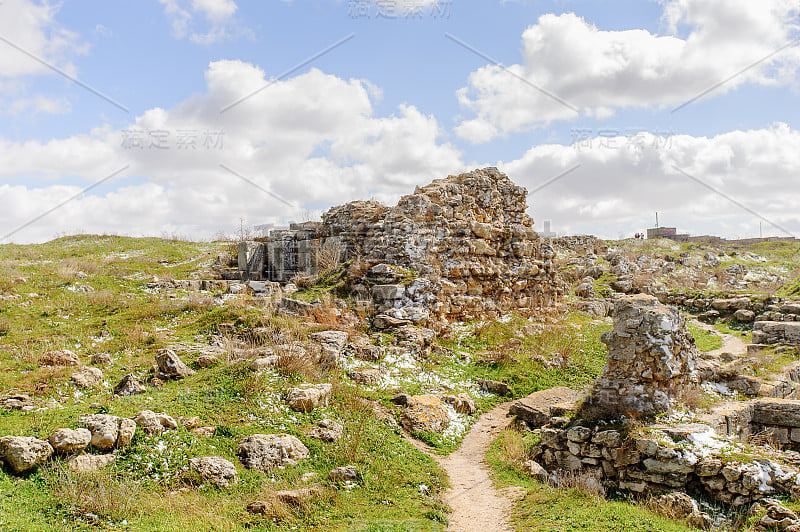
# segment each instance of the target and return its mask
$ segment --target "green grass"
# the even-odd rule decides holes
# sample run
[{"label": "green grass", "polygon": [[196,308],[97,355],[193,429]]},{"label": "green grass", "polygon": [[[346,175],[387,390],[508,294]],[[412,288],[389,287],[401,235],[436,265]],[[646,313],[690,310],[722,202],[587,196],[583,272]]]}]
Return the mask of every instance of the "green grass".
[{"label": "green grass", "polygon": [[688,326],[690,332],[694,338],[697,346],[700,351],[704,353],[719,349],[724,345],[721,337],[712,331],[708,331],[690,324]]},{"label": "green grass", "polygon": [[[522,459],[510,461],[507,449],[519,449],[519,443],[514,444],[513,440],[522,438],[511,431],[505,431],[496,438],[486,455],[486,459],[491,468],[496,483],[501,487],[516,486],[524,488],[527,492],[512,511],[511,520],[515,530],[522,531],[618,532],[687,532],[692,528],[654,514],[637,503],[619,500],[607,500],[578,489],[559,490],[535,481],[521,470]],[[528,450],[533,441],[523,441],[523,449]]]},{"label": "green grass", "polygon": [[[555,325],[533,334],[525,335],[521,338],[521,347],[515,350],[503,349],[503,345],[510,341],[526,321],[516,318],[504,323],[494,322],[473,327],[472,332],[459,339],[443,342],[447,347],[468,352],[476,363],[469,368],[470,377],[496,380],[509,384],[512,398],[523,397],[533,392],[558,386],[566,386],[578,389],[589,385],[600,373],[605,363],[606,347],[599,339],[601,334],[612,329],[609,323],[596,321],[583,313],[572,313]],[[486,364],[480,364],[481,353],[485,351],[507,353],[513,360],[502,360]],[[538,357],[551,358],[555,353],[570,361],[563,367],[546,367]]]},{"label": "green grass", "polygon": [[[77,427],[78,416],[99,411],[126,417],[146,408],[174,416],[200,416],[201,424],[217,428],[214,437],[197,436],[182,428],[154,438],[139,432],[114,465],[89,478],[74,478],[49,465],[21,478],[0,470],[0,529],[41,531],[84,530],[183,531],[187,530],[369,530],[442,529],[448,510],[439,497],[447,485],[446,476],[434,461],[406,442],[394,429],[356,398],[358,388],[341,384],[343,377],[336,371],[309,379],[334,382],[334,398],[328,407],[305,414],[289,411],[281,395],[299,380],[298,375],[273,372],[251,373],[245,363],[221,362],[179,382],[168,382],[161,388],[149,387],[146,394],[112,400],[110,389],[128,372],[146,378],[159,348],[179,343],[205,345],[221,323],[232,323],[238,336],[254,341],[248,331],[261,325],[279,329],[291,339],[304,337],[306,330],[297,322],[252,303],[222,302],[212,294],[175,290],[167,293],[145,288],[152,278],[177,279],[201,278],[217,254],[229,250],[229,244],[83,235],[32,246],[0,245],[0,295],[18,298],[0,300],[0,389],[30,393],[38,402],[57,401],[62,407],[24,413],[0,411],[0,435],[27,435],[46,438],[58,427]],[[188,485],[185,469],[190,457],[217,455],[239,464],[235,449],[242,438],[252,433],[286,433],[296,435],[311,450],[311,457],[295,466],[265,474],[238,468],[242,482],[228,490]],[[39,368],[38,357],[50,349],[71,348],[88,366],[90,354],[108,352],[114,362],[102,368],[108,386],[79,391],[68,379],[75,368]],[[298,477],[307,472],[318,473],[325,496],[302,509],[285,509],[273,518],[249,515],[245,505],[276,490],[303,487]],[[346,436],[337,443],[325,443],[305,435],[324,416],[344,424]],[[362,480],[350,490],[331,487],[324,481],[332,467],[357,464]],[[190,365],[200,354],[191,348],[179,354]],[[91,287],[90,293],[76,290],[82,286]]]},{"label": "green grass", "polygon": [[751,340],[751,333],[752,325],[736,324],[724,321],[717,321],[713,326],[715,330],[719,331],[719,332],[737,337],[747,342]]}]

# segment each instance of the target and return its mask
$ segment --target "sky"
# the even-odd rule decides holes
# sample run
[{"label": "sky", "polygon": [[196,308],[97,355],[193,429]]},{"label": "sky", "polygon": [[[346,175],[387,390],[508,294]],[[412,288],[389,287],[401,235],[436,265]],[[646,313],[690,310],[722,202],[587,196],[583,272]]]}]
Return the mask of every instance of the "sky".
[{"label": "sky", "polygon": [[0,4],[0,243],[43,242],[64,234],[88,233],[211,239],[263,224],[281,227],[293,221],[317,220],[330,206],[368,198],[390,204],[433,179],[494,165],[528,190],[529,211],[540,231],[547,219],[558,234],[592,234],[606,238],[627,238],[659,222],[683,232],[734,237],[800,236],[800,77],[800,0],[105,0],[3,0]]}]

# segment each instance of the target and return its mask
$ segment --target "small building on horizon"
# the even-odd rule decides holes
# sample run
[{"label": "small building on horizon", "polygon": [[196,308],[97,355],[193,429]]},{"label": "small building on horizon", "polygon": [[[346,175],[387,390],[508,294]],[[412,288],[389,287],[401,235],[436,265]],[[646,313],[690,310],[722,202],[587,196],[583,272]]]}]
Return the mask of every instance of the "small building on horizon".
[{"label": "small building on horizon", "polygon": [[673,227],[655,227],[647,230],[647,239],[655,239],[664,238],[681,242],[688,242],[690,235],[688,234],[677,234],[677,228]]}]

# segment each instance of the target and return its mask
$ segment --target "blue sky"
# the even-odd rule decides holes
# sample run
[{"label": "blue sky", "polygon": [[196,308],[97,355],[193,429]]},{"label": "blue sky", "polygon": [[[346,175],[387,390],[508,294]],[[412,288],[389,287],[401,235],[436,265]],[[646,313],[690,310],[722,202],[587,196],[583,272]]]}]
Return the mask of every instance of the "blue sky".
[{"label": "blue sky", "polygon": [[[47,217],[9,236],[6,241],[40,241],[68,231],[144,234],[176,233],[198,239],[233,230],[240,224],[276,223],[316,216],[333,204],[372,197],[390,202],[435,178],[481,166],[496,165],[531,191],[573,166],[578,169],[528,198],[534,220],[552,219],[555,230],[617,238],[644,229],[658,209],[668,223],[695,233],[753,236],[762,222],[774,234],[800,234],[798,104],[798,7],[785,0],[754,3],[743,0],[493,1],[376,0],[354,1],[208,0],[70,1],[8,0],[0,7],[0,157],[7,162],[0,171],[0,232],[4,235],[120,168],[129,168]],[[166,149],[123,147],[127,130],[167,135]],[[222,132],[220,145],[180,150],[176,144],[182,134],[201,136]],[[32,59],[31,55],[66,72],[129,110],[122,109]],[[282,79],[276,77],[350,35],[351,39]],[[220,108],[269,83],[269,87],[224,114]],[[675,112],[675,107],[728,78],[707,96]],[[720,195],[683,176],[680,170],[710,184]],[[394,10],[394,19],[378,16],[381,9]],[[403,14],[416,5],[416,17]]]}]

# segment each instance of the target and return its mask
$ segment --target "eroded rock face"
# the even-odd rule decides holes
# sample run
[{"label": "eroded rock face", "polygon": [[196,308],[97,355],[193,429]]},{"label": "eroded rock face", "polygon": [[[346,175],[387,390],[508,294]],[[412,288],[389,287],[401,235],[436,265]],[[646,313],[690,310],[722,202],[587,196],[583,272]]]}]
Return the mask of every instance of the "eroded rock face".
[{"label": "eroded rock face", "polygon": [[449,417],[447,411],[439,397],[434,395],[420,395],[418,396],[413,396],[408,406],[402,413],[401,420],[404,427],[411,432],[431,432],[438,433],[444,430],[449,424]]},{"label": "eroded rock face", "polygon": [[697,384],[695,361],[699,353],[682,317],[676,309],[660,304],[656,298],[648,295],[636,295],[620,298],[615,305],[613,331],[604,334],[601,339],[608,347],[607,363],[601,376],[596,381],[587,404],[592,409],[585,412],[595,418],[606,417],[612,418],[624,414],[638,416],[649,416],[670,410],[674,398],[679,393]]},{"label": "eroded rock face", "polygon": [[170,416],[164,413],[158,413],[148,410],[138,412],[132,419],[138,427],[148,434],[159,434],[166,430],[174,430],[178,428],[178,423]]},{"label": "eroded rock face", "polygon": [[229,461],[220,457],[212,456],[208,457],[190,458],[190,468],[195,471],[204,479],[220,488],[226,488],[238,481],[238,474],[235,465]]},{"label": "eroded rock face", "polygon": [[175,352],[169,349],[161,349],[155,357],[159,370],[157,377],[163,380],[174,379],[181,379],[195,374],[195,371],[188,367],[178,356]]},{"label": "eroded rock face", "polygon": [[84,450],[91,443],[91,432],[84,428],[79,428],[74,430],[63,428],[58,430],[49,437],[48,441],[56,453],[66,455],[70,455],[78,453]]},{"label": "eroded rock face", "polygon": [[50,444],[46,441],[31,437],[4,436],[0,440],[0,456],[7,465],[16,473],[21,473],[31,469],[45,462],[53,453],[53,449]]},{"label": "eroded rock face", "polygon": [[327,406],[332,392],[332,385],[327,383],[316,385],[304,385],[294,388],[290,388],[287,392],[286,400],[290,408],[299,412],[308,412],[321,406]]},{"label": "eroded rock face", "polygon": [[296,465],[298,461],[308,458],[310,452],[301,441],[295,437],[287,434],[255,434],[244,439],[238,444],[237,454],[243,465],[247,468],[265,472],[275,467]]},{"label": "eroded rock face", "polygon": [[91,433],[91,445],[100,450],[106,451],[126,446],[131,443],[136,429],[136,424],[133,420],[105,414],[91,414],[79,418],[78,422],[85,425]]}]

